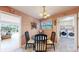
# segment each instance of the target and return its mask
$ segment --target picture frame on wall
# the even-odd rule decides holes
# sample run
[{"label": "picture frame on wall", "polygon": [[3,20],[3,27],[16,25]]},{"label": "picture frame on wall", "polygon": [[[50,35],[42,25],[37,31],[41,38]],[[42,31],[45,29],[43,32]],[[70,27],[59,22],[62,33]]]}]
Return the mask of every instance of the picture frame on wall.
[{"label": "picture frame on wall", "polygon": [[41,22],[42,29],[47,30],[49,30],[53,28],[53,24],[52,20],[46,20],[48,21]]},{"label": "picture frame on wall", "polygon": [[37,27],[37,23],[33,22],[31,22],[31,29],[36,29]]}]

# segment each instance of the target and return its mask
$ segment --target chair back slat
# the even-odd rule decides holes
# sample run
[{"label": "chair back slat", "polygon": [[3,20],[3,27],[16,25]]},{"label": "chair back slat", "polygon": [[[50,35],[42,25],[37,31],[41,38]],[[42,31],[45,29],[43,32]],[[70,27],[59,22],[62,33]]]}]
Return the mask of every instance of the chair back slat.
[{"label": "chair back slat", "polygon": [[26,42],[28,42],[30,39],[29,32],[27,30],[25,33]]},{"label": "chair back slat", "polygon": [[47,50],[47,46],[46,48],[47,44],[46,46],[47,42],[47,35],[43,34],[38,34],[36,35],[35,36],[35,51],[40,52],[48,51]]}]

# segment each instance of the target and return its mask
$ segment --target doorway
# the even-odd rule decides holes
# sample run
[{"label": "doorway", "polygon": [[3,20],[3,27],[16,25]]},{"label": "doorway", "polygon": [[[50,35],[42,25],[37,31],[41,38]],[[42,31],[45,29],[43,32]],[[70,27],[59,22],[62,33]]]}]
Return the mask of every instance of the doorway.
[{"label": "doorway", "polygon": [[16,16],[16,15],[4,12],[1,12],[0,15],[0,51],[12,51],[16,49],[21,47],[21,17],[20,16]]},{"label": "doorway", "polygon": [[57,36],[59,47],[59,51],[68,52],[73,52],[77,51],[77,39],[78,41],[77,34],[77,29],[78,31],[77,26],[77,14],[73,14],[75,15],[70,15],[62,17],[59,17],[57,20]]}]

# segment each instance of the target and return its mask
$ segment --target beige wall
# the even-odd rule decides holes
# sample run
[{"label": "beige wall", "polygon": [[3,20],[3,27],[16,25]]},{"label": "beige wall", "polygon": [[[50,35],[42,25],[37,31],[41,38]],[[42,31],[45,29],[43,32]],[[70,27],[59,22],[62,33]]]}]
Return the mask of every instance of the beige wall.
[{"label": "beige wall", "polygon": [[37,33],[38,29],[33,30],[35,29],[32,30],[31,27],[31,22],[34,22],[39,23],[38,19],[37,19],[33,17],[23,13],[10,7],[4,6],[0,6],[0,10],[3,11],[7,12],[18,15],[22,17],[22,35],[21,33],[22,37],[22,44],[25,44],[25,36],[24,35],[25,31],[29,31],[30,32],[30,36],[32,36],[31,32],[32,34],[33,32],[33,35]]}]

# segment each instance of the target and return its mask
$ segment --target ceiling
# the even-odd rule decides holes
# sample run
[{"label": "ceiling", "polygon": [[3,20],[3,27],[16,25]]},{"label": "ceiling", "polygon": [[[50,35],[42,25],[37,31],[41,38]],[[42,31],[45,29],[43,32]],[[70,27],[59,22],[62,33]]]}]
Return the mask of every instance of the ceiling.
[{"label": "ceiling", "polygon": [[[20,11],[33,17],[40,19],[41,18],[40,14],[43,10],[42,6],[11,6],[11,7]],[[46,11],[47,9],[48,14],[53,15],[60,12],[65,11],[76,7],[74,6],[75,7],[71,6],[46,6]]]}]

